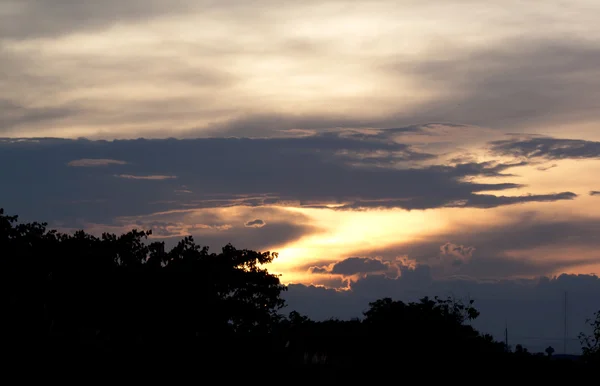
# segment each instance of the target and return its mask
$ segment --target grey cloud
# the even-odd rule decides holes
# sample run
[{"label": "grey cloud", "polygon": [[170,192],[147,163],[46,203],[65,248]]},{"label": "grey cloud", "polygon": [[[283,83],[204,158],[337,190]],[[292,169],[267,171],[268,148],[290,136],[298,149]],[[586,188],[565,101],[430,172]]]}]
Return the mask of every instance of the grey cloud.
[{"label": "grey cloud", "polygon": [[[39,68],[44,61],[29,57],[5,58],[16,54],[3,51],[1,64],[11,75],[0,80],[4,86],[26,94],[28,98],[17,96],[9,102],[19,109],[6,109],[0,131],[12,135],[24,125],[41,131],[66,120],[72,126],[83,125],[97,127],[100,136],[107,126],[124,125],[150,131],[145,135],[162,136],[164,132],[157,122],[168,122],[185,137],[221,134],[249,136],[258,135],[272,136],[288,130],[318,130],[342,127],[352,128],[405,126],[417,122],[460,122],[506,130],[549,123],[591,121],[600,117],[595,105],[600,96],[600,70],[594,64],[600,60],[600,50],[596,45],[578,40],[542,40],[520,39],[506,41],[467,50],[460,47],[452,47],[432,53],[424,59],[391,58],[382,69],[392,85],[396,77],[412,79],[423,88],[438,91],[441,96],[425,102],[408,111],[397,111],[378,118],[368,118],[360,112],[353,115],[282,115],[268,110],[259,116],[239,109],[214,108],[212,93],[188,95],[161,101],[122,101],[115,115],[114,100],[75,101],[65,106],[49,106],[46,99],[44,107],[26,105],[22,100],[41,99],[40,95],[102,84],[121,84],[128,81],[145,82],[151,77],[153,84],[166,85],[195,82],[196,89],[211,90],[217,87],[224,93],[237,80],[217,68],[195,68],[184,60],[172,59],[168,67],[154,57],[117,59],[93,57],[74,58],[59,63],[75,63],[72,68],[60,68],[43,76],[22,69]],[[112,0],[100,7],[85,3],[73,7],[72,12],[88,15],[76,20],[91,24],[105,13],[114,17],[122,3]],[[175,13],[185,9],[192,1],[172,4],[155,0],[149,3],[140,0],[127,2],[132,14],[155,11],[158,16],[167,7]],[[23,9],[38,12],[50,21],[54,11],[44,12],[46,5],[58,9],[67,4],[65,0],[31,1],[26,1]],[[44,23],[15,22],[19,17],[12,17],[9,21],[34,33],[36,28],[42,28]],[[195,128],[187,122],[212,119],[217,123]],[[0,21],[0,36],[11,36],[11,32],[2,34],[1,28],[10,25]],[[77,28],[76,24],[65,23],[66,28]],[[45,61],[54,65],[58,62],[50,58]],[[85,67],[88,72],[74,71]],[[193,48],[204,53],[204,47]],[[194,7],[204,7],[199,3],[193,3]],[[122,133],[109,133],[116,136]]]},{"label": "grey cloud", "polygon": [[170,1],[156,0],[128,0],[122,1],[110,0],[101,2],[84,0],[80,1],[62,0],[3,0],[0,6],[8,10],[0,15],[0,37],[18,39],[54,36],[109,27],[123,20],[136,21],[142,21],[155,17],[167,16],[176,13],[181,13],[193,8],[195,2],[183,0]]},{"label": "grey cloud", "polygon": [[467,203],[468,206],[483,208],[489,208],[506,205],[531,202],[550,202],[562,200],[573,200],[578,196],[574,193],[570,192],[561,192],[561,193],[537,195],[529,194],[531,195],[517,196],[498,196],[478,194],[474,195]]},{"label": "grey cloud", "polygon": [[123,165],[127,163],[124,161],[108,159],[80,159],[71,161],[66,165],[76,167],[93,167],[113,165]]},{"label": "grey cloud", "polygon": [[[470,194],[463,197],[456,197],[452,200],[449,196],[443,197],[416,197],[409,200],[404,199],[396,200],[393,199],[372,201],[356,200],[349,204],[335,207],[334,210],[352,210],[388,208],[423,209],[444,207],[451,208],[469,207],[476,208],[492,208],[501,206],[532,202],[550,202],[562,200],[571,200],[577,197],[576,193],[568,192],[562,192],[560,193],[541,195],[505,196],[499,196],[480,194]],[[497,184],[492,189],[491,185],[489,190],[509,189],[520,187],[520,185],[512,184]],[[488,190],[483,188],[480,190]]]},{"label": "grey cloud", "polygon": [[[218,88],[223,92],[237,82],[238,78],[222,69],[194,63],[179,56],[170,57],[168,66],[155,52],[124,52],[120,55],[86,54],[64,54],[56,56],[43,51],[26,49],[10,49],[0,41],[0,67],[4,70],[0,75],[0,87],[12,91],[0,99],[0,135],[18,136],[23,129],[38,133],[59,131],[64,128],[75,127],[96,128],[95,132],[98,137],[105,136],[107,128],[128,126],[128,131],[113,130],[111,135],[137,138],[136,127],[156,127],[165,121],[176,129],[186,128],[188,122],[234,114],[233,108],[214,107],[214,89]],[[122,98],[118,95],[109,94],[114,91],[113,87],[135,89],[149,82],[155,87],[167,90],[183,86],[189,89],[193,87],[189,94],[152,98]],[[72,93],[104,89],[109,95],[87,95],[83,98],[73,98]],[[156,136],[164,137],[164,126],[156,131]],[[47,95],[57,95],[48,99]]]},{"label": "grey cloud", "polygon": [[115,175],[115,177],[126,179],[141,180],[165,180],[178,178],[176,176],[166,175],[144,175],[146,176],[136,175],[125,174],[121,174],[119,175]]},{"label": "grey cloud", "polygon": [[[153,19],[195,13],[208,13],[212,11],[219,11],[219,16],[232,17],[253,14],[248,23],[255,23],[263,17],[261,10],[267,7],[281,6],[281,2],[270,0],[254,1],[250,3],[238,0],[223,2],[211,0],[105,0],[101,2],[90,0],[73,1],[69,0],[1,0],[0,5],[7,10],[0,15],[0,35],[6,38],[17,39],[52,37],[68,34],[93,31],[110,27],[114,25],[128,23],[143,23]],[[307,4],[314,0],[307,0]]]},{"label": "grey cloud", "polygon": [[382,261],[376,259],[362,258],[356,257],[352,257],[344,260],[334,265],[330,273],[337,274],[347,275],[346,276],[362,273],[368,273],[385,271],[390,267]]},{"label": "grey cloud", "polygon": [[553,165],[545,166],[541,166],[536,168],[537,170],[544,171],[550,170],[550,169],[558,167],[558,165],[556,164],[551,164]]},{"label": "grey cloud", "polygon": [[135,228],[150,231],[152,232],[152,236],[162,238],[169,238],[173,237],[180,238],[191,234],[189,231],[193,229],[214,230],[226,230],[230,227],[225,224],[220,225],[214,224],[193,224],[192,226],[178,222],[154,221],[138,221],[133,224]]},{"label": "grey cloud", "polygon": [[[202,130],[209,135],[228,136],[266,136],[271,137],[284,136],[288,133],[297,130],[312,132],[344,128],[349,129],[379,128],[383,127],[388,128],[395,126],[387,117],[376,119],[363,119],[354,117],[315,115],[306,114],[302,115],[280,114],[252,114],[235,118]],[[415,125],[385,130],[381,133],[368,135],[369,138],[375,138],[381,140],[392,134],[407,132],[420,132],[420,127]],[[197,137],[197,130],[192,130],[189,135]],[[358,137],[360,133],[353,136]]]},{"label": "grey cloud", "polygon": [[[239,205],[258,206],[275,204],[317,206],[330,203],[343,205],[341,209],[356,209],[374,207],[395,207],[407,209],[423,209],[453,206],[488,208],[525,202],[573,199],[575,195],[569,192],[519,197],[484,195],[477,192],[513,189],[522,185],[511,183],[476,183],[468,180],[471,176],[506,176],[505,170],[522,164],[498,164],[418,165],[425,157],[430,164],[435,156],[421,153],[405,144],[397,143],[386,136],[403,129],[393,129],[389,134],[374,130],[372,135],[347,130],[331,131],[303,137],[262,139],[230,138],[95,141],[82,140],[44,139],[0,142],[0,162],[19,166],[0,170],[0,179],[11,182],[0,193],[0,199],[8,209],[38,219],[69,221],[81,218],[94,222],[106,222],[118,216],[132,216],[168,210]],[[115,159],[128,163],[120,166],[118,175],[141,179],[160,179],[149,190],[147,184],[127,178],[116,178],[103,168],[73,168],[65,165],[76,159]],[[381,165],[361,164],[362,153],[380,153]],[[190,193],[183,195],[176,192],[183,184]],[[71,203],[78,200],[92,200],[94,204],[82,202],[74,207]],[[394,167],[382,165],[392,159]]]},{"label": "grey cloud", "polygon": [[592,196],[600,196],[600,191],[591,191],[589,194]]},{"label": "grey cloud", "polygon": [[464,300],[473,299],[481,314],[474,324],[476,328],[494,335],[497,339],[502,340],[506,322],[508,324],[510,344],[514,347],[518,343],[537,351],[542,351],[549,345],[562,347],[564,292],[568,292],[568,352],[577,353],[581,346],[576,338],[580,331],[588,331],[584,321],[600,308],[600,300],[597,295],[600,290],[600,280],[597,276],[579,275],[561,275],[557,277],[542,277],[535,279],[480,281],[461,278],[438,280],[432,278],[426,265],[414,269],[406,270],[398,278],[393,279],[380,275],[370,275],[351,284],[351,290],[342,291],[298,284],[290,285],[285,295],[289,310],[295,310],[319,320],[335,317],[347,319],[362,316],[362,312],[367,309],[368,303],[382,297],[387,297],[407,301],[412,301],[424,296],[448,296]]},{"label": "grey cloud", "polygon": [[291,220],[272,220],[264,227],[265,231],[259,233],[251,231],[255,229],[242,226],[235,226],[230,229],[223,231],[214,232],[209,229],[195,229],[190,232],[199,244],[209,246],[213,249],[218,249],[229,243],[241,248],[264,251],[265,250],[273,250],[307,235],[318,233],[321,231],[318,227],[312,224],[304,222],[300,222],[296,223]]},{"label": "grey cloud", "polygon": [[[360,112],[353,115],[285,115],[270,111],[257,115],[237,109],[215,108],[210,102],[213,97],[210,93],[160,101],[123,101],[116,115],[111,100],[76,101],[67,106],[23,107],[23,98],[16,97],[10,103],[21,106],[21,112],[6,110],[2,132],[14,134],[15,129],[26,123],[40,130],[60,119],[70,119],[67,123],[98,127],[99,136],[106,125],[124,124],[146,130],[145,136],[162,136],[164,131],[156,128],[157,122],[168,121],[185,137],[221,135],[264,136],[282,135],[289,130],[319,130],[335,128],[379,128],[404,126],[419,122],[460,122],[494,128],[502,131],[548,123],[590,121],[600,118],[595,102],[600,98],[600,69],[593,65],[600,60],[600,49],[595,45],[579,41],[541,40],[521,39],[517,41],[505,41],[477,49],[464,50],[459,47],[433,53],[427,60],[396,57],[383,67],[392,84],[395,77],[410,78],[427,89],[444,91],[441,96],[425,102],[408,111],[398,111],[376,118],[369,118]],[[142,82],[151,77],[154,84],[166,84],[198,82],[196,89],[220,88],[224,91],[237,80],[215,68],[196,68],[176,59],[167,68],[154,58],[142,58],[146,64],[140,69],[138,60],[88,57],[69,60],[75,68],[89,68],[92,74],[61,69],[54,75],[34,76],[21,68],[35,68],[40,66],[31,57],[11,59],[20,63],[7,64],[3,54],[2,66],[9,65],[11,76],[2,80],[8,88],[41,90],[45,93],[99,84],[119,84],[133,79]],[[209,118],[218,123],[195,128],[186,126],[190,122]],[[70,77],[64,77],[65,71],[69,71]]]},{"label": "grey cloud", "polygon": [[334,264],[329,271],[330,273],[338,275],[349,276],[360,274],[365,274],[377,272],[387,272],[390,268],[390,263],[378,259],[355,257],[350,257]]},{"label": "grey cloud", "polygon": [[[319,233],[323,231],[305,215],[298,213],[292,213],[276,207],[246,207],[224,212],[217,208],[169,211],[137,216],[124,216],[116,217],[105,223],[83,223],[76,227],[61,226],[57,228],[64,232],[71,232],[78,229],[84,228],[92,234],[100,235],[104,232],[121,233],[132,229],[151,230],[153,238],[163,240],[168,247],[173,247],[183,236],[193,236],[197,243],[217,250],[230,243],[237,247],[263,251],[268,250],[274,250],[307,235]],[[257,232],[255,228],[245,226],[247,217],[260,217],[265,219],[264,231]]]},{"label": "grey cloud", "polygon": [[596,103],[600,98],[600,68],[594,64],[600,61],[600,48],[597,44],[576,39],[518,39],[506,40],[479,48],[465,48],[448,45],[426,60],[413,60],[399,59],[385,66],[385,71],[411,77],[425,89],[443,90],[442,96],[424,103],[419,107],[407,113],[397,115],[397,122],[449,121],[466,123],[503,130],[547,123],[589,121],[600,118]]},{"label": "grey cloud", "polygon": [[250,221],[249,221],[245,223],[245,226],[248,227],[260,228],[265,226],[266,224],[263,220],[259,219],[254,220]]},{"label": "grey cloud", "polygon": [[546,159],[550,160],[571,159],[593,159],[600,158],[600,142],[571,139],[563,139],[548,137],[541,137],[538,136],[529,138],[517,138],[490,142],[490,150],[493,154],[510,156],[528,159]]},{"label": "grey cloud", "polygon": [[309,272],[315,274],[326,274],[330,273],[330,270],[326,267],[313,266],[309,268]]},{"label": "grey cloud", "polygon": [[448,242],[440,247],[440,252],[444,255],[451,258],[453,266],[460,265],[470,260],[471,259],[476,248],[472,246],[468,246],[458,245]]},{"label": "grey cloud", "polygon": [[42,123],[55,122],[74,117],[79,115],[83,112],[72,106],[61,106],[39,107],[28,106],[5,98],[0,98],[0,133],[8,133],[22,126],[27,126],[38,123]]}]

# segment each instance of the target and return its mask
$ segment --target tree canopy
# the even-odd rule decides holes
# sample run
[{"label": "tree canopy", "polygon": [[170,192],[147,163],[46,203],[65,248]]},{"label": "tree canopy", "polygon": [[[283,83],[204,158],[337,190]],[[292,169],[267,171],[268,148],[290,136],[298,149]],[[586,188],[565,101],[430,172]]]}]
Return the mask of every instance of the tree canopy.
[{"label": "tree canopy", "polygon": [[[185,237],[169,250],[159,241],[147,242],[151,232],[135,229],[120,235],[105,233],[98,237],[79,230],[71,235],[48,229],[46,223],[19,223],[17,216],[8,216],[0,208],[0,275],[2,307],[2,350],[12,358],[30,358],[34,354],[53,361],[66,357],[100,364],[100,359],[163,365],[167,360],[182,364],[190,360],[190,366],[245,365],[278,367],[323,365],[342,369],[371,369],[386,365],[439,364],[461,361],[482,361],[493,367],[508,360],[529,365],[544,365],[556,357],[551,347],[535,356],[518,344],[514,354],[502,343],[472,327],[471,322],[480,316],[472,301],[465,303],[451,298],[425,297],[413,303],[384,298],[370,302],[361,319],[315,321],[295,311],[283,316],[284,301],[281,293],[288,288],[264,267],[278,257],[276,253],[237,249],[229,243],[217,253],[197,244],[192,237]],[[584,357],[588,363],[597,361],[600,350],[600,312],[591,322],[592,335],[581,335]]]},{"label": "tree canopy", "polygon": [[6,298],[5,321],[12,340],[18,342],[38,342],[44,337],[58,337],[62,340],[74,340],[86,332],[93,335],[96,342],[100,337],[114,345],[122,345],[134,340],[149,342],[169,342],[235,334],[249,334],[270,331],[279,319],[278,310],[285,305],[279,294],[286,289],[277,276],[260,267],[278,257],[276,253],[241,250],[227,244],[219,253],[210,253],[208,248],[196,245],[192,237],[186,237],[170,250],[166,251],[164,242],[144,243],[151,232],[133,230],[119,236],[106,233],[97,238],[80,230],[70,235],[47,229],[45,223],[17,224],[17,216],[6,216],[0,209],[0,249],[2,253],[2,279],[3,293]]}]

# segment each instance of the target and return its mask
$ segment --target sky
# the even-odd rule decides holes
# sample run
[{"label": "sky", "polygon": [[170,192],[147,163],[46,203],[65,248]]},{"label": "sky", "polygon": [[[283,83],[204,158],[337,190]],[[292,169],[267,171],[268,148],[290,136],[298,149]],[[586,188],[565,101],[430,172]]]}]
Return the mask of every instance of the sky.
[{"label": "sky", "polygon": [[124,232],[133,228],[153,230],[152,238],[172,245],[187,234],[215,251],[229,242],[239,248],[276,251],[280,256],[268,268],[290,286],[286,296],[291,307],[316,318],[360,316],[370,301],[386,296],[410,301],[424,295],[473,299],[483,312],[478,327],[501,338],[507,325],[516,342],[540,351],[550,343],[563,352],[564,294],[568,292],[568,352],[578,351],[577,334],[585,328],[584,321],[599,309],[600,235],[600,66],[600,3],[594,0],[528,2],[453,0],[286,1],[132,0],[0,0],[0,107],[0,207],[26,221],[45,221],[61,231]]}]

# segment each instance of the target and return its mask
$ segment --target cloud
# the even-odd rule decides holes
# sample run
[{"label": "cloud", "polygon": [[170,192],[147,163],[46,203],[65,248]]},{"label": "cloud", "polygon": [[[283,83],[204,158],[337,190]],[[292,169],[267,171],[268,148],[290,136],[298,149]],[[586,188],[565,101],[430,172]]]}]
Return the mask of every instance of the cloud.
[{"label": "cloud", "polygon": [[[492,208],[507,205],[511,205],[530,202],[550,202],[562,200],[573,200],[578,196],[574,193],[570,192],[563,192],[559,193],[541,195],[501,196],[478,194],[472,194],[464,198],[449,199],[442,203],[435,203],[428,200],[432,197],[412,198],[409,203],[406,199],[396,200],[392,199],[388,200],[383,199],[374,201],[357,200],[350,204],[338,206],[333,209],[338,210],[349,210],[391,208],[424,209],[439,207],[455,208],[457,207]],[[520,187],[517,185],[505,184],[507,185],[496,185],[494,188],[490,187],[490,190],[510,189]]]},{"label": "cloud", "polygon": [[161,0],[128,0],[124,2],[111,0],[104,1],[101,6],[93,2],[73,2],[66,0],[3,0],[3,6],[7,10],[0,15],[0,35],[6,38],[19,39],[49,37],[107,28],[120,22],[127,21],[131,22],[148,20],[150,18],[163,17],[190,10],[195,2],[187,1],[175,1],[168,4]]},{"label": "cloud", "polygon": [[249,221],[244,224],[246,227],[261,228],[265,226],[266,224],[263,220],[259,219],[254,219],[256,220]]},{"label": "cloud", "polygon": [[467,220],[457,220],[446,229],[430,235],[421,235],[417,238],[396,243],[353,250],[351,254],[366,257],[376,257],[384,261],[394,261],[399,256],[405,256],[417,264],[428,266],[432,275],[438,279],[456,275],[484,279],[497,280],[505,278],[528,277],[543,275],[553,275],[563,272],[592,271],[598,265],[597,252],[600,248],[600,219],[571,213],[556,217],[546,214],[542,209],[535,211],[529,210],[525,211],[515,208],[505,208],[494,212],[493,221]]},{"label": "cloud", "polygon": [[[83,1],[74,3],[69,0],[3,0],[4,11],[0,16],[0,35],[7,39],[19,39],[54,38],[66,35],[98,32],[115,26],[143,24],[162,19],[175,19],[195,14],[219,19],[221,21],[253,24],[251,22],[263,18],[264,11],[282,4],[270,0],[259,0],[250,5],[243,1],[234,0],[223,3],[210,0],[176,0],[167,2],[163,0],[104,0],[101,6],[96,2]],[[252,21],[245,20],[251,15]],[[311,0],[305,4],[315,3]]]},{"label": "cloud", "polygon": [[[170,247],[174,246],[182,237],[193,236],[197,244],[205,246],[218,250],[230,242],[236,247],[262,251],[269,250],[276,251],[284,245],[294,242],[306,236],[320,233],[323,230],[308,217],[299,213],[291,213],[283,209],[272,207],[229,207],[219,208],[187,209],[153,213],[136,216],[118,216],[105,223],[85,221],[58,226],[59,231],[71,232],[81,229],[98,236],[105,232],[120,234],[135,229],[152,231],[150,238],[164,241]],[[256,232],[254,228],[244,226],[248,217],[261,217],[268,226],[269,232]]]},{"label": "cloud", "polygon": [[[318,275],[329,275],[329,279],[338,278],[345,287],[348,282],[369,275],[384,275],[395,278],[402,274],[403,271],[414,268],[416,263],[405,256],[401,256],[389,261],[374,257],[350,257],[326,266],[310,266],[308,272]],[[321,284],[325,284],[319,276],[315,282]]]},{"label": "cloud", "polygon": [[590,194],[590,196],[600,196],[600,191],[592,191],[588,194]]},{"label": "cloud", "polygon": [[[3,84],[14,92],[5,99],[11,108],[1,109],[6,120],[0,131],[14,137],[25,130],[33,135],[85,135],[105,138],[162,137],[167,126],[173,135],[191,137],[211,135],[272,135],[278,131],[341,128],[383,128],[404,126],[419,122],[458,122],[492,128],[498,131],[543,127],[547,124],[593,122],[599,117],[594,105],[600,91],[597,63],[600,53],[596,44],[571,31],[562,34],[548,28],[531,34],[505,35],[506,28],[486,28],[486,44],[471,44],[468,33],[455,34],[456,28],[469,29],[472,24],[459,22],[463,16],[458,6],[437,14],[441,30],[415,29],[412,40],[419,54],[411,54],[396,44],[400,30],[383,28],[395,21],[393,1],[385,1],[380,4],[392,12],[362,13],[359,9],[370,8],[369,2],[359,1],[356,9],[319,14],[319,29],[305,27],[306,5],[276,4],[271,1],[252,2],[252,6],[236,2],[199,2],[182,0],[168,6],[161,0],[129,0],[126,6],[111,0],[101,7],[89,5],[69,5],[63,0],[24,0],[0,20],[3,53],[0,66],[7,69]],[[362,20],[351,40],[342,28],[334,33],[327,27],[354,18]],[[524,31],[539,22],[515,21],[514,14],[499,11],[493,15]],[[364,42],[373,24],[387,30],[377,45]],[[414,14],[416,20],[444,8],[445,3]],[[215,23],[210,34],[194,31],[193,25]],[[562,24],[560,28],[583,28],[583,14],[576,21]],[[348,65],[340,69],[335,58],[342,57]],[[51,101],[38,95],[58,95]],[[164,66],[164,57],[169,57],[169,66]],[[406,9],[419,9],[415,3]],[[114,55],[103,55],[108,48]],[[545,6],[555,8],[556,2]]]},{"label": "cloud", "polygon": [[[196,238],[197,242],[215,248],[220,248],[230,242],[238,247],[259,250],[271,250],[299,239],[305,236],[319,233],[322,229],[309,218],[301,213],[291,213],[284,209],[273,207],[228,207],[226,208],[212,208],[196,209],[162,213],[139,217],[137,221],[152,221],[156,219],[171,219],[183,224],[207,224],[211,227],[191,226],[187,231]],[[256,232],[254,228],[246,226],[247,218],[260,218],[268,227],[268,232]]]},{"label": "cloud", "polygon": [[473,298],[477,309],[481,311],[481,316],[474,322],[474,326],[482,331],[493,334],[497,339],[502,340],[505,326],[508,324],[510,343],[513,347],[519,343],[536,351],[542,351],[549,345],[562,347],[564,293],[568,292],[568,352],[577,352],[580,348],[577,336],[580,332],[586,330],[585,320],[593,316],[594,312],[600,309],[600,299],[596,296],[600,288],[600,279],[593,275],[565,275],[514,280],[479,281],[473,279],[457,278],[437,280],[432,277],[426,265],[403,271],[402,275],[396,278],[392,278],[381,275],[370,275],[353,282],[350,289],[343,291],[299,284],[290,285],[288,291],[283,295],[287,301],[288,306],[285,310],[296,310],[313,318],[319,320],[335,317],[346,319],[362,316],[362,312],[368,308],[368,303],[383,297],[407,301],[413,301],[425,296],[451,297],[465,301]]},{"label": "cloud", "polygon": [[440,247],[440,251],[443,256],[452,259],[452,265],[460,265],[470,260],[472,257],[476,247],[470,246],[466,246],[453,244],[453,243],[448,242]]},{"label": "cloud", "polygon": [[21,102],[4,98],[0,98],[0,134],[5,133],[9,133],[21,127],[28,127],[38,124],[47,125],[51,123],[55,123],[60,124],[60,122],[66,119],[81,115],[82,111],[74,106],[42,106],[44,107],[29,106]]},{"label": "cloud", "polygon": [[413,59],[401,58],[385,64],[383,69],[399,76],[410,76],[422,88],[436,91],[438,96],[426,101],[405,114],[398,113],[399,118],[409,119],[414,122],[433,121],[459,122],[494,128],[505,131],[561,123],[592,122],[600,118],[600,114],[595,107],[600,96],[600,69],[592,64],[600,60],[600,49],[597,44],[571,35],[567,37],[530,37],[509,38],[476,47],[467,47],[447,41],[431,50],[429,55]]},{"label": "cloud", "polygon": [[538,158],[551,160],[572,159],[595,159],[600,158],[600,142],[571,139],[561,139],[549,137],[533,137],[533,138],[501,140],[492,142],[490,149],[493,154],[517,157],[527,159],[534,159]]},{"label": "cloud", "polygon": [[383,272],[388,271],[389,265],[380,260],[368,258],[350,257],[338,263],[334,264],[330,272],[334,274],[339,274],[347,276],[363,273]]},{"label": "cloud", "polygon": [[309,268],[309,272],[315,274],[326,274],[331,273],[330,269],[328,267],[324,267],[314,266]]},{"label": "cloud", "polygon": [[[19,166],[0,170],[0,179],[15,182],[0,192],[0,199],[10,210],[39,219],[66,221],[83,218],[95,223],[108,222],[119,216],[132,216],[179,209],[240,206],[258,206],[273,205],[318,208],[333,204],[339,206],[334,210],[359,210],[373,208],[427,209],[453,207],[491,208],[529,202],[548,202],[573,199],[577,196],[571,192],[523,195],[494,195],[486,192],[524,188],[521,184],[506,181],[508,169],[522,167],[527,163],[475,162],[448,165],[433,155],[394,140],[398,134],[420,131],[416,126],[388,130],[337,130],[299,137],[269,138],[223,138],[101,141],[54,139],[0,142],[0,162]],[[127,164],[119,165],[119,178],[101,168],[63,168],[66,163],[83,158],[96,159],[126,160]],[[128,183],[133,179],[162,181],[151,189],[144,185]],[[104,201],[104,205],[81,203],[75,207],[70,203],[77,200]],[[475,182],[472,177],[489,177],[487,183]],[[35,189],[44,190],[44,198],[40,200]],[[496,177],[505,178],[503,182],[493,183]],[[174,191],[183,189],[190,192],[184,195]]]},{"label": "cloud", "polygon": [[118,165],[122,165],[127,164],[127,162],[118,160],[106,159],[81,159],[77,160],[70,161],[67,165],[69,166],[78,167],[95,167],[99,166]]},{"label": "cloud", "polygon": [[[139,228],[152,231],[152,238],[157,238],[161,239],[174,237],[179,238],[196,234],[202,234],[203,231],[226,231],[232,229],[232,225],[228,224],[207,224],[197,223],[189,224],[181,222],[148,221],[138,221],[128,225],[133,228]],[[120,227],[125,229],[125,226]]]},{"label": "cloud", "polygon": [[162,180],[173,179],[177,178],[176,176],[162,175],[151,175],[141,176],[125,174],[120,174],[122,175],[115,175],[115,177],[127,179],[142,180]]},{"label": "cloud", "polygon": [[384,273],[390,270],[392,263],[375,258],[370,258],[350,257],[335,263],[328,267],[311,267],[309,271],[313,273],[340,275],[346,277],[376,273]]},{"label": "cloud", "polygon": [[556,164],[551,164],[553,165],[545,166],[540,166],[536,168],[537,170],[541,171],[545,171],[555,168],[559,166]]}]

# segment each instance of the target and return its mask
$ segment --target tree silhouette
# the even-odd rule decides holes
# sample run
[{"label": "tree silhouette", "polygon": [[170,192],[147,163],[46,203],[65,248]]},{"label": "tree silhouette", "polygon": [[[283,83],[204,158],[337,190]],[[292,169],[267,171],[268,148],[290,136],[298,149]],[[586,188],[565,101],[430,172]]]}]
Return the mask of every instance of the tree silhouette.
[{"label": "tree silhouette", "polygon": [[587,319],[587,323],[591,328],[592,330],[590,334],[583,333],[583,332],[579,334],[579,338],[582,345],[583,356],[587,361],[595,363],[600,363],[600,311],[594,313],[594,319]]},{"label": "tree silhouette", "polygon": [[0,209],[0,249],[2,253],[2,289],[7,298],[3,320],[13,348],[29,347],[49,339],[65,344],[80,344],[83,335],[91,336],[95,347],[108,344],[112,351],[125,352],[137,345],[140,350],[185,342],[202,342],[206,350],[216,350],[235,344],[230,337],[271,331],[279,321],[278,310],[285,305],[279,294],[286,289],[275,276],[262,267],[277,257],[275,253],[237,249],[227,244],[220,253],[209,253],[208,248],[196,245],[191,237],[186,237],[168,252],[162,242],[144,243],[151,232],[134,230],[119,236],[106,233],[98,237],[79,231],[69,235],[47,230],[45,223],[17,224],[17,216],[6,216]]},{"label": "tree silhouette", "polygon": [[[238,369],[242,366],[259,367],[268,365],[271,373],[278,369],[301,368],[314,379],[336,381],[361,371],[373,378],[376,369],[427,364],[436,368],[461,361],[495,369],[508,363],[533,369],[545,368],[554,350],[550,347],[543,353],[532,355],[519,344],[513,354],[490,335],[478,332],[470,323],[480,315],[472,300],[466,303],[449,298],[425,297],[412,303],[384,298],[370,302],[361,319],[315,321],[295,311],[283,317],[280,313],[285,304],[281,296],[286,289],[277,276],[269,273],[265,267],[277,257],[276,253],[237,249],[229,244],[216,254],[196,244],[192,237],[185,237],[168,251],[163,242],[147,242],[151,232],[135,230],[119,235],[104,233],[99,238],[80,230],[70,235],[47,229],[46,223],[18,223],[17,216],[8,216],[0,209],[0,270],[2,341],[0,346],[3,356],[31,364],[32,357],[71,368],[92,363],[105,370],[118,363],[133,369],[132,362],[147,368],[184,365],[214,373],[219,368]],[[600,313],[596,313],[592,336],[581,335],[585,356],[590,363],[598,358],[600,346]]]}]

